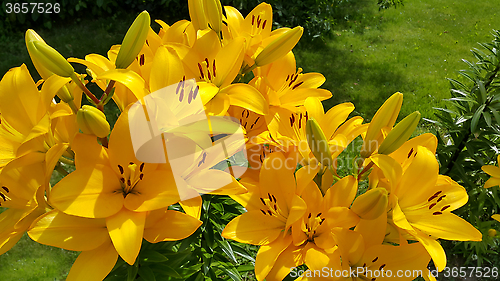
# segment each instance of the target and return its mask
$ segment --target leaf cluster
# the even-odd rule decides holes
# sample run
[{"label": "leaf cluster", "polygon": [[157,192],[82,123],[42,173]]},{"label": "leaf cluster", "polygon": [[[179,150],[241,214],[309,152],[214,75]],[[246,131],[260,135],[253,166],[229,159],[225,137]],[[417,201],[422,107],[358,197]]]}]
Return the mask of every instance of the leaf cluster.
[{"label": "leaf cluster", "polygon": [[[490,221],[491,215],[499,212],[500,206],[500,198],[498,194],[498,187],[483,189],[484,182],[490,177],[480,169],[485,165],[495,165],[496,157],[499,153],[500,139],[500,31],[494,30],[492,34],[494,38],[492,42],[479,44],[481,48],[475,48],[471,51],[476,61],[472,62],[463,60],[469,68],[459,71],[460,79],[450,79],[451,95],[445,108],[436,108],[435,120],[427,120],[435,125],[438,138],[438,147],[437,154],[440,165],[440,173],[449,176],[467,189],[470,200],[468,204],[460,209],[457,213],[484,233],[496,225]],[[494,264],[499,262],[490,256],[498,251],[498,242],[490,239],[484,239],[480,242],[467,242],[457,244],[454,249],[455,253],[464,255],[467,263],[475,259],[480,267],[483,262]]]}]

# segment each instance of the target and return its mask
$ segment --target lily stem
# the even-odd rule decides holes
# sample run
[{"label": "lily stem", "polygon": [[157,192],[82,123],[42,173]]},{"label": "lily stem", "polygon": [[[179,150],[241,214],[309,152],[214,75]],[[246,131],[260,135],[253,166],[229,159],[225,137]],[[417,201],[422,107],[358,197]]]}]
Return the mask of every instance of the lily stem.
[{"label": "lily stem", "polygon": [[55,167],[55,170],[61,174],[61,175],[66,176],[69,174],[60,164],[59,162]]},{"label": "lily stem", "polygon": [[80,80],[76,75],[77,74],[73,74],[71,77],[72,79],[80,88],[96,105],[99,104],[99,100],[95,97],[95,95],[90,92]]},{"label": "lily stem", "polygon": [[365,166],[363,170],[358,174],[357,180],[359,181],[364,173],[366,173],[374,164],[374,162],[370,162],[367,166]]}]

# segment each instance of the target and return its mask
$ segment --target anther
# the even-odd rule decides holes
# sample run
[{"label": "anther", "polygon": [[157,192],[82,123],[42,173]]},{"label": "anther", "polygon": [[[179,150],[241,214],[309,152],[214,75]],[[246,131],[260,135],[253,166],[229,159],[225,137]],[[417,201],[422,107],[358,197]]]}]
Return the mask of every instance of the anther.
[{"label": "anther", "polygon": [[118,165],[118,167],[120,171],[120,172],[123,176],[124,171],[123,167],[120,165]]},{"label": "anther", "polygon": [[201,64],[199,63],[198,62],[198,66],[200,73],[201,79],[204,79],[204,75]]},{"label": "anther", "polygon": [[437,203],[431,203],[433,204],[429,205],[429,210],[433,208],[436,204]]},{"label": "anther", "polygon": [[300,82],[296,84],[292,87],[292,90],[296,89],[298,87],[303,84],[303,81]]},{"label": "anther", "polygon": [[143,180],[144,175],[145,174],[141,173],[139,178],[141,179],[139,180]]},{"label": "anther", "polygon": [[378,259],[378,257],[377,257],[371,261],[373,262],[374,264]]},{"label": "anther", "polygon": [[6,186],[2,186],[2,190],[3,188],[7,193],[10,192],[9,190]]},{"label": "anther", "polygon": [[434,212],[433,215],[440,215],[443,213],[441,212]]},{"label": "anther", "polygon": [[145,64],[145,55],[143,54],[141,54],[139,63],[141,67],[142,66]]},{"label": "anther", "polygon": [[413,152],[413,148],[412,147],[408,154],[407,158],[411,158],[410,157]]},{"label": "anther", "polygon": [[449,205],[444,206],[441,210],[442,211],[443,211],[449,208],[450,207],[452,206]]},{"label": "anther", "polygon": [[146,163],[142,163],[140,166],[140,172],[143,172],[145,164]]}]

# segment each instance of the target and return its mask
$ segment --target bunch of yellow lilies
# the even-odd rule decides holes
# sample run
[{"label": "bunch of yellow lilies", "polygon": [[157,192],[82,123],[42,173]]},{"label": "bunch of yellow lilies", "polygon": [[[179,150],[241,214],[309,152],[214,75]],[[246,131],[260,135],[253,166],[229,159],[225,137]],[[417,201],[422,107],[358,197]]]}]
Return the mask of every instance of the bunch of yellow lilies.
[{"label": "bunch of yellow lilies", "polygon": [[[439,175],[439,166],[435,156],[437,140],[433,134],[424,134],[410,139],[420,119],[420,112],[411,114],[396,124],[403,98],[401,93],[394,94],[383,104],[369,123],[352,114],[355,105],[348,103],[338,104],[326,112],[321,102],[333,96],[330,91],[318,88],[326,81],[321,73],[304,73],[298,68],[292,50],[303,34],[302,27],[273,29],[272,7],[265,3],[258,5],[245,18],[235,7],[221,6],[220,0],[189,0],[190,21],[182,20],[170,25],[158,19],[159,33],[152,30],[149,14],[142,11],[129,29],[121,45],[112,46],[106,56],[91,53],[83,59],[63,57],[32,30],[26,31],[26,45],[34,65],[42,79],[35,83],[25,65],[11,69],[0,82],[0,206],[7,209],[0,214],[0,255],[9,250],[25,232],[38,243],[80,252],[66,280],[103,280],[113,268],[119,256],[131,266],[136,262],[143,238],[152,243],[181,240],[193,234],[201,225],[202,193],[230,196],[248,210],[228,224],[221,235],[225,238],[260,246],[255,261],[256,280],[282,280],[295,268],[305,264],[308,269],[299,280],[412,280],[418,276],[394,276],[398,270],[420,270],[425,280],[435,280],[427,269],[430,260],[440,271],[446,267],[446,255],[438,240],[480,241],[483,235],[467,222],[451,212],[469,201],[466,190],[447,176]],[[111,129],[103,110],[112,99],[122,113]],[[216,170],[212,167],[239,153],[246,156],[246,163]],[[341,272],[356,271],[358,275],[314,275],[326,268]],[[65,177],[52,187],[50,181],[54,170]],[[87,70],[85,74],[76,73],[70,63],[83,64]],[[373,271],[395,272],[392,276],[369,277]],[[351,145],[357,157],[351,159],[343,151]],[[91,82],[102,90],[99,96],[89,90]],[[348,171],[337,169],[341,160],[351,165]],[[230,139],[233,132],[241,132],[243,139]],[[167,208],[178,203],[184,212]],[[216,150],[206,149],[216,144],[223,148]],[[90,103],[82,106],[83,95]],[[363,145],[354,145],[359,136]],[[135,138],[149,133],[145,140]],[[165,95],[153,95],[169,89]]]}]

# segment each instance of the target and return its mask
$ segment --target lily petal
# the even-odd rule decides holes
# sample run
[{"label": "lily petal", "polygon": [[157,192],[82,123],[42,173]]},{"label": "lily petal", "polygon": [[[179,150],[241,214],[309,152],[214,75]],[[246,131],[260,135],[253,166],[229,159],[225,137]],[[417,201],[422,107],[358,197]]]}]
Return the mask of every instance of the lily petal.
[{"label": "lily petal", "polygon": [[259,210],[249,211],[237,217],[227,224],[222,233],[223,238],[235,240],[242,243],[257,245],[265,245],[275,241],[284,229],[285,223],[273,216],[265,215]]},{"label": "lily petal", "polygon": [[80,253],[80,254],[74,263],[70,271],[66,280],[69,281],[99,281],[104,279],[112,270],[118,259],[118,255],[115,249],[111,243],[106,243],[101,246],[93,250]]},{"label": "lily petal", "polygon": [[123,195],[116,191],[121,191],[120,181],[116,175],[109,167],[102,165],[97,165],[94,167],[80,167],[74,172],[65,177],[58,183],[54,187],[51,192],[50,203],[51,205],[67,214],[91,218],[102,218],[110,216],[117,213],[122,208],[124,200]]},{"label": "lily petal", "polygon": [[[271,270],[274,266],[278,258],[287,248],[291,244],[292,240],[291,236],[289,235],[284,238],[281,238],[268,245],[265,245],[260,247],[256,257],[255,269],[255,273],[257,280],[261,281],[265,279]],[[268,280],[273,280],[272,278]]]},{"label": "lily petal", "polygon": [[133,265],[140,251],[142,241],[146,216],[146,212],[134,212],[124,208],[113,216],[106,218],[106,224],[112,241],[115,248],[118,253],[128,264]]},{"label": "lily petal", "polygon": [[177,211],[164,209],[160,209],[151,212],[146,219],[146,223],[144,231],[144,238],[151,243],[155,243],[163,241],[174,241],[183,239],[194,233],[202,223],[202,222],[191,216]]},{"label": "lily petal", "polygon": [[57,210],[53,210],[36,219],[28,233],[30,238],[39,243],[74,251],[89,251],[97,248],[105,243],[110,241],[105,221],[104,219],[92,219],[67,215]]}]

